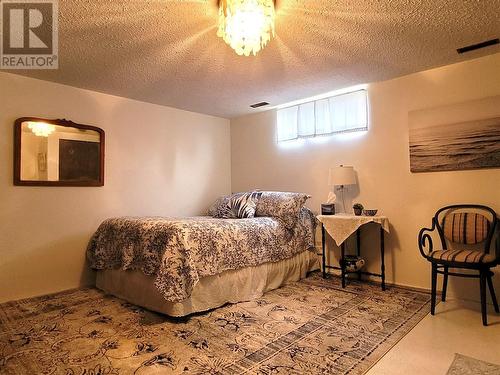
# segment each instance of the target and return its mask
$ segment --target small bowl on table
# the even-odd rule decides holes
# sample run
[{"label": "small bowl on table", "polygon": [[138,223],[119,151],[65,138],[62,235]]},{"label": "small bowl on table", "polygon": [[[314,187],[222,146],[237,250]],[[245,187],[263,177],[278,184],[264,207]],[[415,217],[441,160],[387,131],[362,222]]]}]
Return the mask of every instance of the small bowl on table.
[{"label": "small bowl on table", "polygon": [[362,211],[365,216],[375,216],[377,214],[378,210],[376,209],[366,209]]}]

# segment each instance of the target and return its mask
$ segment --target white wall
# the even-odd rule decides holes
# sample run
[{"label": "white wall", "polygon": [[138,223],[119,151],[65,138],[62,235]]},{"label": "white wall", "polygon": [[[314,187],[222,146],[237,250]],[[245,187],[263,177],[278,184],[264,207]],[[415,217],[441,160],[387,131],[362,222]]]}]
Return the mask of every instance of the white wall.
[{"label": "white wall", "polygon": [[[85,263],[85,250],[90,237],[102,220],[111,216],[138,215],[185,216],[199,214],[217,197],[230,192],[230,129],[228,120],[140,102],[0,72],[0,302],[63,290],[94,283],[94,276]],[[101,127],[106,133],[105,187],[13,187],[13,125],[15,118],[31,116],[46,118],[64,118],[80,123]]]},{"label": "white wall", "polygon": [[[473,100],[500,94],[500,53],[479,59],[435,69],[384,82],[370,84],[368,88],[370,100],[370,128],[367,134],[345,135],[304,140],[300,143],[277,144],[275,130],[275,114],[273,110],[231,120],[232,176],[232,191],[256,188],[307,192],[312,195],[309,206],[317,212],[328,193],[328,171],[330,167],[342,164],[355,166],[359,180],[359,192],[354,191],[354,199],[369,207],[378,208],[389,217],[392,223],[392,232],[388,238],[388,280],[399,284],[426,288],[430,285],[429,265],[420,255],[417,248],[417,234],[420,227],[430,225],[430,219],[437,208],[447,204],[471,202],[488,205],[500,212],[500,169],[411,174],[409,170],[408,129],[408,115],[410,111],[441,106]],[[452,279],[449,291],[465,298],[478,298],[478,280]],[[362,249],[365,254],[372,254],[369,258],[370,268],[375,272],[378,268],[377,249],[378,241],[373,230],[366,230],[367,238]],[[500,276],[496,276],[495,286],[500,295]]]}]

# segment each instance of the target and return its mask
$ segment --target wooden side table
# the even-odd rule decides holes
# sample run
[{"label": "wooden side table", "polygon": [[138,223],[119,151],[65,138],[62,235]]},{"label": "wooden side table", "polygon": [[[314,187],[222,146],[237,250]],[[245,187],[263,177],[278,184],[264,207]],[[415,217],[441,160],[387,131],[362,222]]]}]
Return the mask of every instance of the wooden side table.
[{"label": "wooden side table", "polygon": [[[326,278],[326,269],[334,269],[341,270],[342,287],[345,288],[347,274],[354,273],[358,275],[358,279],[361,279],[361,275],[368,275],[378,277],[382,280],[381,285],[383,292],[386,289],[385,284],[385,232],[389,232],[389,221],[387,217],[383,216],[357,216],[351,215],[339,214],[337,215],[320,215],[316,217],[322,223],[322,251],[323,273],[323,278]],[[326,265],[326,234],[330,235],[336,243],[341,249],[341,260],[345,260],[345,241],[354,233],[356,233],[357,256],[360,256],[361,242],[360,229],[362,226],[372,222],[380,225],[380,243],[381,273],[375,273],[364,271],[347,271],[345,265],[345,261],[341,262],[340,266]]]}]

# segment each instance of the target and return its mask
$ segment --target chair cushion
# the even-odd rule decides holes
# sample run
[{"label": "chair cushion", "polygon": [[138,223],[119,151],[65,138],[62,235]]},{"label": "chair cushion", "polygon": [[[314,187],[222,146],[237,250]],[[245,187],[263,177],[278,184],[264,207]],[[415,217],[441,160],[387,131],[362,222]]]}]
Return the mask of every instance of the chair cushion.
[{"label": "chair cushion", "polygon": [[438,250],[431,252],[429,256],[434,260],[438,260],[450,262],[458,262],[472,264],[482,264],[493,263],[495,260],[495,256],[481,251],[463,250]]},{"label": "chair cushion", "polygon": [[446,215],[443,219],[442,225],[445,237],[450,241],[463,244],[476,244],[482,242],[487,238],[490,227],[490,222],[486,217],[480,214],[468,212],[463,212],[459,213],[454,213]]}]

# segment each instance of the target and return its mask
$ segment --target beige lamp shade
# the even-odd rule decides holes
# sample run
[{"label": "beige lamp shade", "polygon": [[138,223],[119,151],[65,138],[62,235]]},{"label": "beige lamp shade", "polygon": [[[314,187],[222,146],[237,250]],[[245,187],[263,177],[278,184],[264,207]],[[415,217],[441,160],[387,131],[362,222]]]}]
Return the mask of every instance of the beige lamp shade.
[{"label": "beige lamp shade", "polygon": [[329,186],[337,186],[356,185],[356,179],[354,169],[352,166],[341,166],[335,167],[330,169],[329,178]]}]

